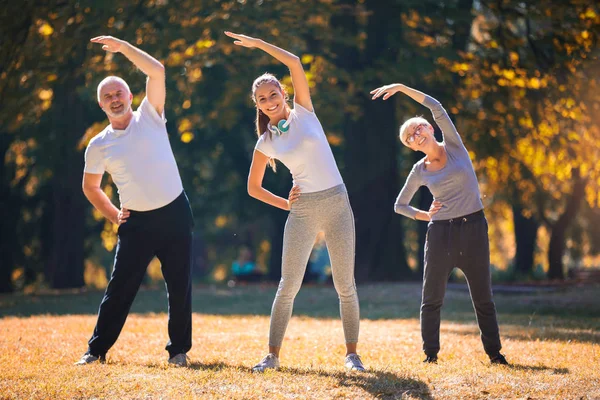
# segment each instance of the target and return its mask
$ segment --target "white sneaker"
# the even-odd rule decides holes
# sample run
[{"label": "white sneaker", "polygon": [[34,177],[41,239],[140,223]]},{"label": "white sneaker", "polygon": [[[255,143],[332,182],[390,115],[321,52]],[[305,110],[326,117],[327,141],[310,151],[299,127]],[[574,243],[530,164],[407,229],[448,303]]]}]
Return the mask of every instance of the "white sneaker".
[{"label": "white sneaker", "polygon": [[168,363],[176,367],[187,367],[189,358],[188,357],[185,353],[181,353],[174,356],[168,360]]},{"label": "white sneaker", "polygon": [[365,369],[363,365],[359,355],[354,353],[353,353],[346,355],[345,361],[345,365],[346,369],[350,371],[354,371],[365,372]]},{"label": "white sneaker", "polygon": [[95,356],[91,354],[87,353],[86,353],[81,357],[82,358],[73,365],[85,365],[97,362],[100,363],[104,363],[105,361],[105,357],[103,356]]},{"label": "white sneaker", "polygon": [[256,365],[252,368],[253,373],[254,372],[258,372],[262,373],[263,372],[267,369],[278,369],[280,365],[278,357],[274,354],[273,353],[269,353]]}]

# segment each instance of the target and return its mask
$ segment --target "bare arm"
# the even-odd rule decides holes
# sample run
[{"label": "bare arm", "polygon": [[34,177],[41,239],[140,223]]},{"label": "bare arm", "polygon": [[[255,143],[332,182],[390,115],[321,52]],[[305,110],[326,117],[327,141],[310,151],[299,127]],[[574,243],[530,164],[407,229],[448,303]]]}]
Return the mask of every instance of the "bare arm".
[{"label": "bare arm", "polygon": [[84,173],[83,181],[82,185],[83,191],[86,197],[95,208],[107,219],[116,224],[124,223],[130,213],[125,209],[121,212],[110,200],[101,188],[102,174],[98,174]]},{"label": "bare arm", "polygon": [[234,44],[250,48],[257,48],[262,50],[269,54],[288,67],[290,71],[294,93],[294,101],[309,111],[313,112],[313,106],[310,96],[310,92],[306,75],[299,57],[287,51],[262,40],[226,31],[226,35],[235,39]]},{"label": "bare arm", "polygon": [[253,158],[248,179],[247,187],[249,195],[270,205],[286,210],[290,210],[290,206],[296,201],[300,194],[299,188],[295,185],[290,192],[288,199],[285,199],[270,192],[262,187],[262,183],[266,167],[270,158],[256,149],[253,154]]},{"label": "bare arm", "polygon": [[115,53],[119,52],[126,56],[129,60],[147,76],[146,89],[146,95],[151,105],[155,108],[159,115],[163,113],[166,97],[165,68],[160,62],[150,55],[127,42],[110,36],[100,36],[91,39],[91,42],[102,44],[104,50]]}]

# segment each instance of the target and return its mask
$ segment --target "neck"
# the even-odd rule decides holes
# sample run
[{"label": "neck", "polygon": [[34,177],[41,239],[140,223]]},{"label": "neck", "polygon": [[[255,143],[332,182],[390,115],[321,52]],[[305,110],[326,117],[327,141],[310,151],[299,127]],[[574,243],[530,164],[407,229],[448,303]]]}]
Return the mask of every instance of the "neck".
[{"label": "neck", "polygon": [[436,141],[435,144],[425,151],[426,156],[429,161],[440,159],[443,155],[444,150],[442,144]]},{"label": "neck", "polygon": [[121,117],[113,118],[109,116],[108,118],[111,125],[113,129],[122,130],[126,129],[128,126],[133,116],[133,114],[130,109],[130,111],[123,116]]},{"label": "neck", "polygon": [[289,119],[290,109],[286,106],[283,113],[279,115],[276,117],[272,117],[270,118],[270,122],[271,126],[275,126],[283,119],[287,119],[288,117]]}]

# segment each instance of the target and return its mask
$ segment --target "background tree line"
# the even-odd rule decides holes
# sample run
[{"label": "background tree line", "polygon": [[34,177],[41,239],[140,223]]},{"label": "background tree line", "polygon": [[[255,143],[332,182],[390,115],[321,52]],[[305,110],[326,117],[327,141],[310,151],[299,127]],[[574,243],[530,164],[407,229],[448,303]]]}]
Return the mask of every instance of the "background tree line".
[{"label": "background tree line", "polygon": [[[36,282],[58,289],[84,286],[84,273],[95,265],[110,267],[117,229],[91,209],[81,190],[83,152],[88,141],[108,124],[96,101],[96,85],[110,73],[126,78],[134,94],[134,108],[142,99],[145,79],[123,56],[107,54],[89,43],[90,38],[103,33],[125,39],[161,60],[167,68],[167,128],[196,220],[196,262],[201,275],[223,273],[242,245],[251,246],[273,280],[279,277],[283,225],[288,214],[251,199],[246,192],[246,178],[255,141],[250,85],[254,77],[268,70],[289,83],[286,68],[259,51],[240,51],[221,33],[226,29],[264,38],[299,55],[307,71],[316,110],[328,136],[350,194],[357,225],[357,280],[399,280],[419,277],[426,226],[394,215],[392,205],[412,164],[421,156],[403,149],[397,138],[398,125],[407,117],[428,114],[427,110],[405,98],[372,103],[368,91],[385,83],[402,82],[437,97],[451,114],[471,154],[479,177],[490,224],[494,263],[503,269],[510,265],[515,278],[531,278],[536,264],[548,265],[547,277],[563,279],[569,267],[578,266],[600,253],[600,110],[598,45],[600,21],[599,5],[579,0],[526,2],[506,0],[393,1],[299,0],[292,1],[144,0],[123,1],[28,0],[4,3],[0,10],[0,182],[0,291],[5,292]],[[267,173],[265,186],[284,196],[292,183],[283,165],[276,174]],[[427,209],[432,196],[422,188],[414,205]],[[116,190],[107,178],[103,188],[117,204]],[[535,259],[543,251],[546,260]]]}]

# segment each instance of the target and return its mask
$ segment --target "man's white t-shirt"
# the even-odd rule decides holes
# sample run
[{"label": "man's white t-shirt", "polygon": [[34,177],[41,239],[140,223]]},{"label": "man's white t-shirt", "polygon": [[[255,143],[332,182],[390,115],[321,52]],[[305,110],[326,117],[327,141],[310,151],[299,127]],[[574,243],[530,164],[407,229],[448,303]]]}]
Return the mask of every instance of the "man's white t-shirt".
[{"label": "man's white t-shirt", "polygon": [[310,193],[325,190],[344,183],[340,173],[323,129],[315,113],[309,111],[295,102],[289,116],[289,130],[281,135],[272,134],[270,139],[268,133],[262,133],[256,144],[255,149],[269,157],[280,160],[291,172],[294,185],[299,185],[301,193]]},{"label": "man's white t-shirt", "polygon": [[92,139],[85,152],[85,167],[84,172],[94,174],[102,174],[106,171],[110,174],[118,189],[121,207],[137,211],[149,211],[165,206],[177,198],[183,190],[182,183],[166,130],[166,119],[158,113],[145,97],[137,110],[133,112],[133,116],[127,128],[123,130],[116,130],[110,125]]}]

